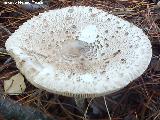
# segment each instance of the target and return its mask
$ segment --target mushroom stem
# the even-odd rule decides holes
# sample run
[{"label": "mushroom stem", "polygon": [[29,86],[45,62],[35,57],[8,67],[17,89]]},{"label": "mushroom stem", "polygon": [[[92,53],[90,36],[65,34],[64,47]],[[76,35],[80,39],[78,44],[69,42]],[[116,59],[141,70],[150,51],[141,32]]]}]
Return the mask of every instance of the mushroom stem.
[{"label": "mushroom stem", "polygon": [[85,110],[85,98],[75,97],[74,96],[75,102],[80,111],[84,112]]}]

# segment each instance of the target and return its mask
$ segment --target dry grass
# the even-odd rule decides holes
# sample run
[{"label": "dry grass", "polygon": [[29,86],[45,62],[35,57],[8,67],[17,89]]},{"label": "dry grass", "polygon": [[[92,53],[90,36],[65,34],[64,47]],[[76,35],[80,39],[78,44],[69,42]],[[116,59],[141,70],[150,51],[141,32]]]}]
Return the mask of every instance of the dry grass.
[{"label": "dry grass", "polygon": [[18,72],[14,62],[7,54],[4,49],[4,44],[6,40],[10,35],[13,32],[24,22],[40,12],[42,12],[46,10],[60,8],[68,6],[77,5],[93,6],[110,12],[116,15],[133,23],[143,29],[150,39],[153,47],[153,55],[151,63],[149,67],[143,75],[123,89],[117,92],[110,95],[105,96],[105,100],[103,97],[97,98],[93,100],[87,99],[85,104],[89,104],[87,111],[83,112],[78,108],[76,106],[73,98],[58,96],[54,94],[39,90],[26,81],[27,83],[27,88],[25,92],[21,95],[15,96],[11,96],[5,95],[5,96],[23,104],[40,109],[42,111],[47,114],[58,117],[61,120],[89,119],[94,120],[110,119],[115,120],[160,120],[160,21],[160,8],[157,8],[155,5],[143,0],[50,0],[47,4],[48,7],[42,8],[38,10],[30,12],[20,8],[20,6],[16,5],[4,5],[1,1],[0,6],[1,10],[0,15],[1,15],[0,20],[1,21],[0,26],[1,31],[0,34],[1,39],[0,40],[0,88],[3,94],[3,80],[7,79]]}]

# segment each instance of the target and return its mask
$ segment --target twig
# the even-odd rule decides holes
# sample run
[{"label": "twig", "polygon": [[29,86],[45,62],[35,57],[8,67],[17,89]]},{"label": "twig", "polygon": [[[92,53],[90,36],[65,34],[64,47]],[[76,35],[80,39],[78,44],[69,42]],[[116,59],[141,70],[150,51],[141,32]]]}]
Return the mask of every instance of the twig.
[{"label": "twig", "polygon": [[105,105],[109,118],[109,120],[113,120],[112,119],[110,115],[108,107],[106,101],[105,96],[104,97],[103,96]]},{"label": "twig", "polygon": [[85,111],[84,115],[84,119],[86,120],[87,116],[88,109],[94,98],[92,98],[89,102]]},{"label": "twig", "polygon": [[10,36],[12,34],[8,29],[1,24],[0,25],[0,29],[1,29],[5,30]]}]

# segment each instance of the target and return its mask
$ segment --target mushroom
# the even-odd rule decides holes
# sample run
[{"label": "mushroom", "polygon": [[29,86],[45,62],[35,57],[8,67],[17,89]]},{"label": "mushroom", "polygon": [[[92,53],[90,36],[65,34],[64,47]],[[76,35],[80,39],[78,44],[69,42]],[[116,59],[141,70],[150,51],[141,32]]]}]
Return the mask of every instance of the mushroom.
[{"label": "mushroom", "polygon": [[5,45],[8,52],[14,59],[18,68],[30,83],[39,88],[58,94],[66,96],[78,96],[84,98],[89,98],[96,97],[112,93],[124,87],[142,74],[147,68],[150,62],[152,56],[152,52],[150,40],[148,38],[140,28],[122,19],[102,10],[93,7],[77,6],[73,6],[60,9],[52,10],[39,14],[26,22],[8,38]]}]

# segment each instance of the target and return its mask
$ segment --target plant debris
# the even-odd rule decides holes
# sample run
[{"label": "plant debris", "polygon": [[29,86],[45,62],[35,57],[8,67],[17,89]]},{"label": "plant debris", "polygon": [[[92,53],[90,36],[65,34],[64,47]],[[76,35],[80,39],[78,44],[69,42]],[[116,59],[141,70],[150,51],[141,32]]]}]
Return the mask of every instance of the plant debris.
[{"label": "plant debris", "polygon": [[5,80],[4,83],[4,89],[6,94],[13,95],[17,95],[22,93],[22,91],[23,93],[26,88],[26,86],[24,80],[24,76],[23,78],[22,74],[19,73],[13,76],[8,80]]}]

